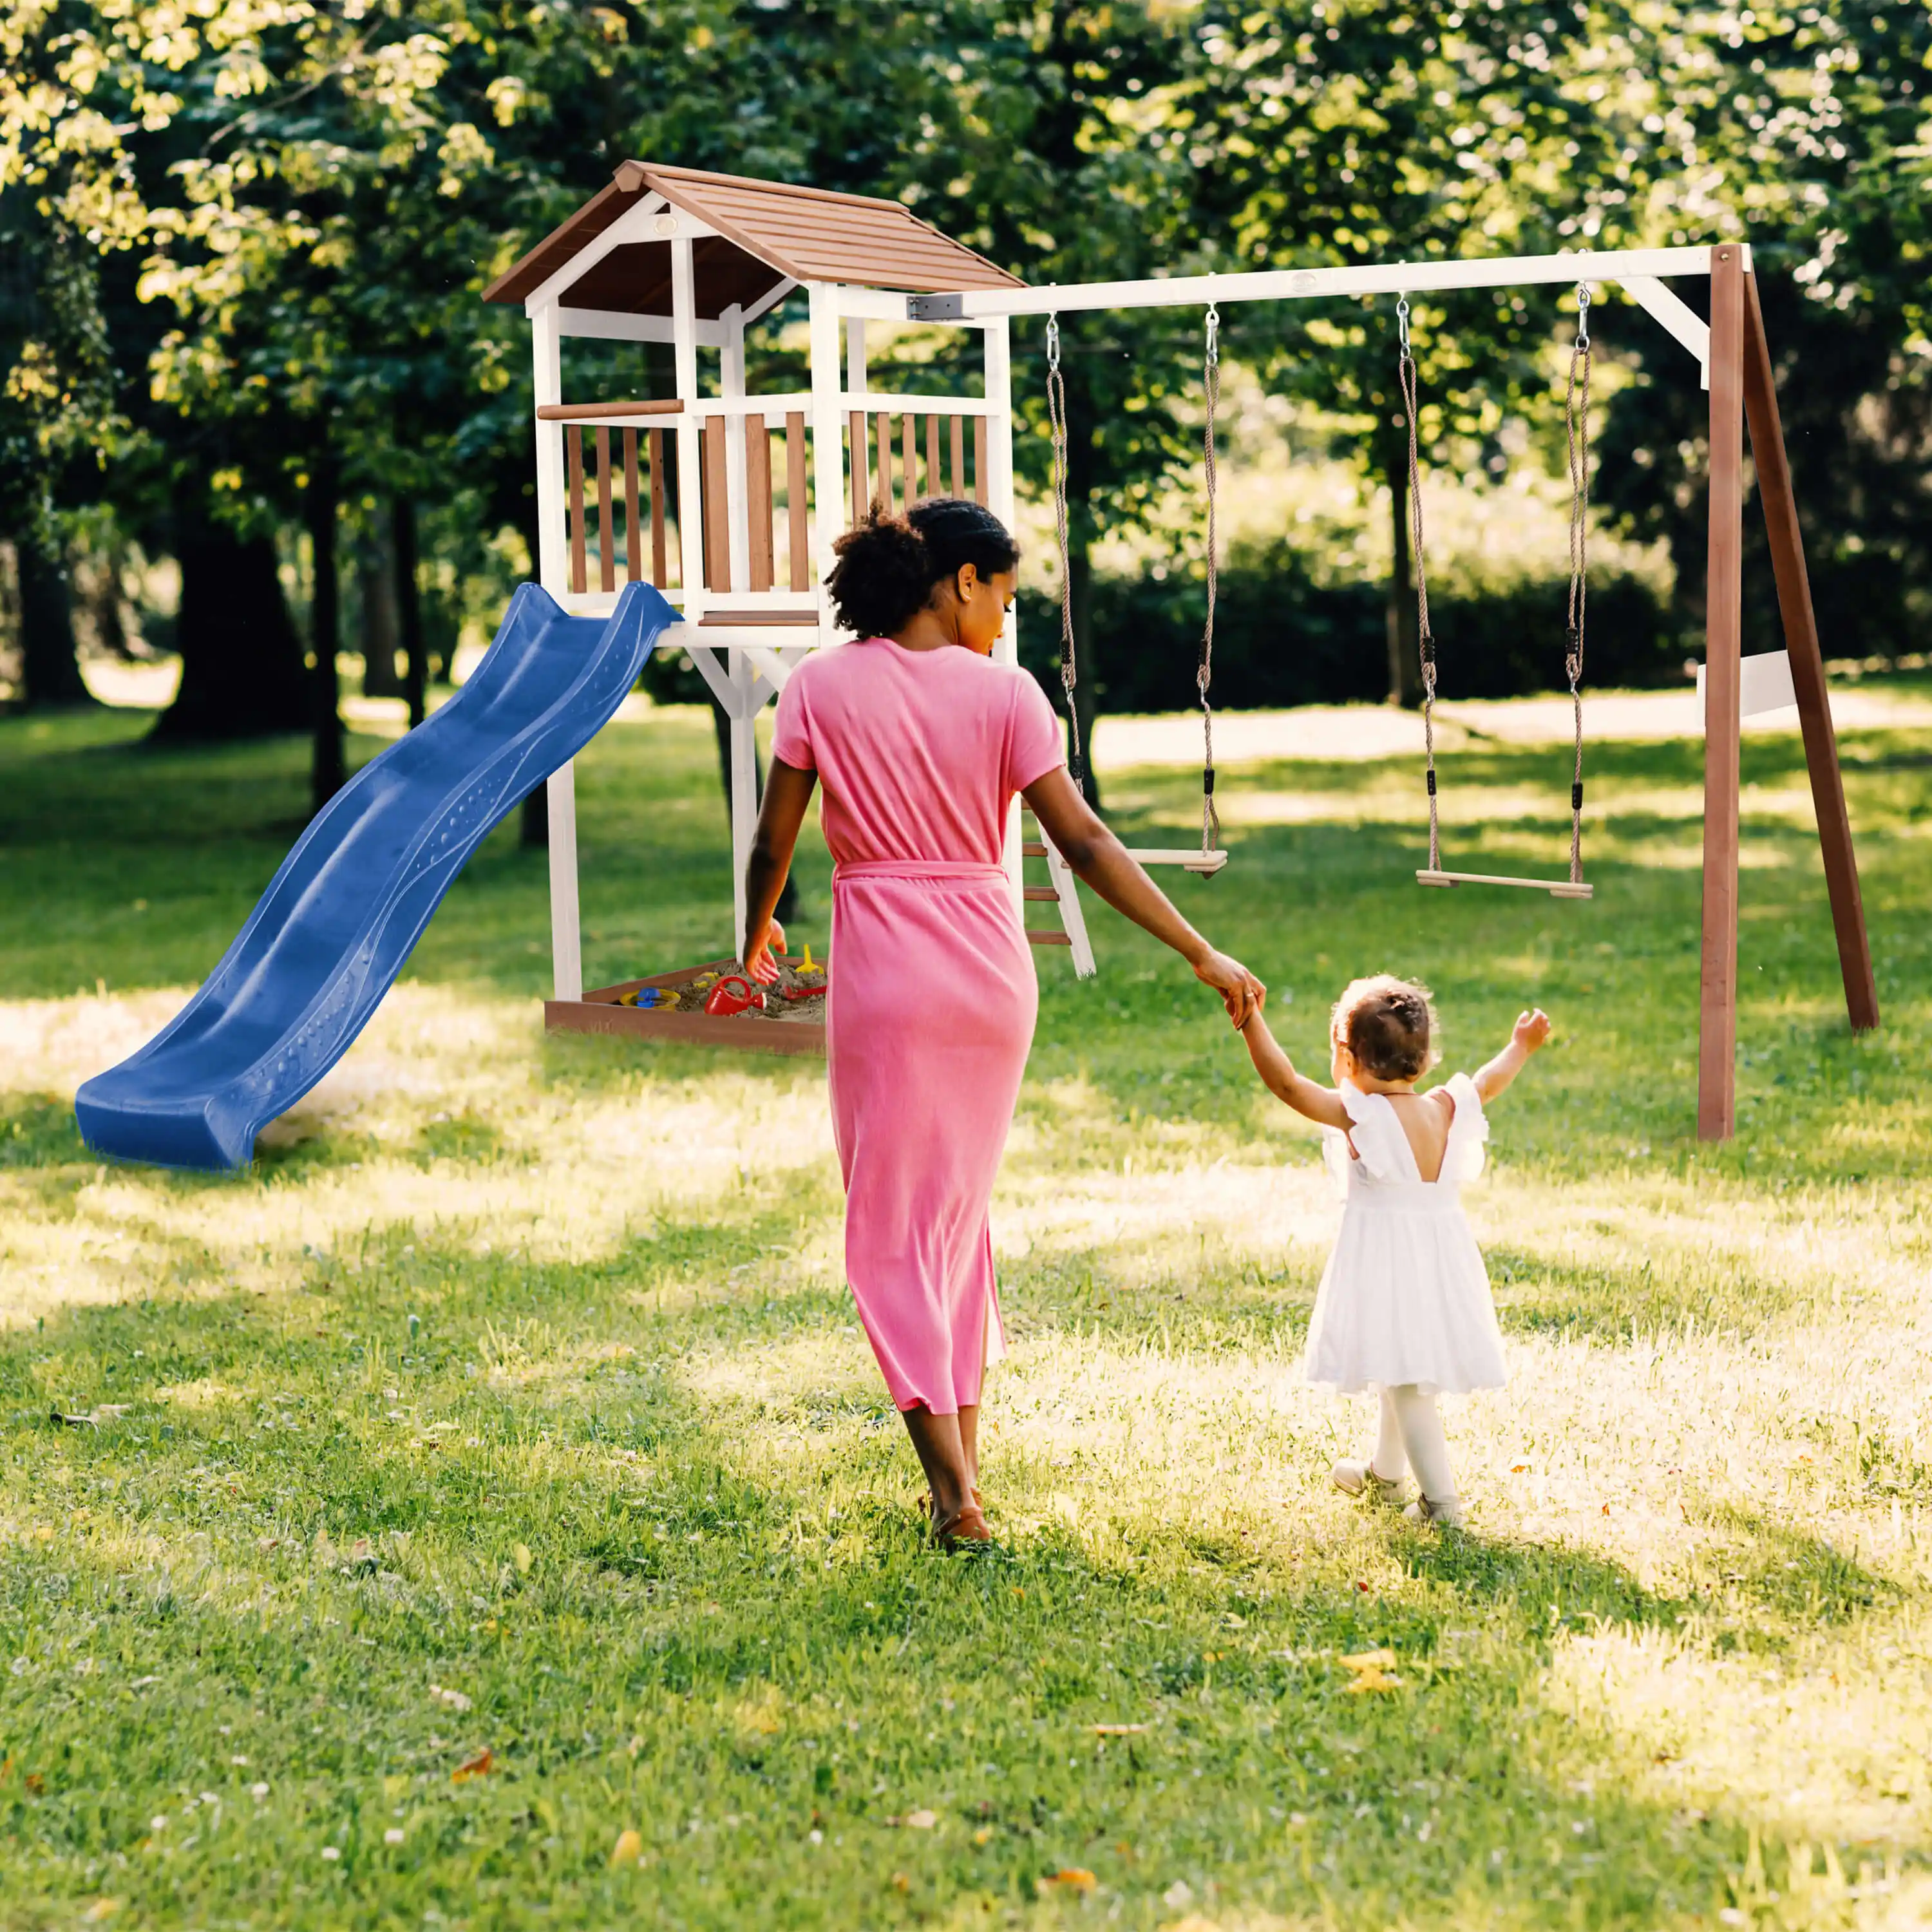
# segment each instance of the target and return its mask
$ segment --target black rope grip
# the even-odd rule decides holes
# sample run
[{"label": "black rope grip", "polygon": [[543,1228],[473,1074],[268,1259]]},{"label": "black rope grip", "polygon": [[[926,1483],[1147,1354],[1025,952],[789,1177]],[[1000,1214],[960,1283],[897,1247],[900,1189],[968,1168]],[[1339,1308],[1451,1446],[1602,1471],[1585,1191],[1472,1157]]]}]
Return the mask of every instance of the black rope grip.
[{"label": "black rope grip", "polygon": [[1582,806],[1584,788],[1582,783],[1580,781],[1573,784],[1571,797],[1573,811],[1580,811]]},{"label": "black rope grip", "polygon": [[1432,798],[1437,795],[1437,774],[1432,769],[1426,772],[1427,795]]},{"label": "black rope grip", "polygon": [[1215,768],[1210,765],[1203,767],[1203,785],[1204,796],[1211,796],[1215,789]]}]

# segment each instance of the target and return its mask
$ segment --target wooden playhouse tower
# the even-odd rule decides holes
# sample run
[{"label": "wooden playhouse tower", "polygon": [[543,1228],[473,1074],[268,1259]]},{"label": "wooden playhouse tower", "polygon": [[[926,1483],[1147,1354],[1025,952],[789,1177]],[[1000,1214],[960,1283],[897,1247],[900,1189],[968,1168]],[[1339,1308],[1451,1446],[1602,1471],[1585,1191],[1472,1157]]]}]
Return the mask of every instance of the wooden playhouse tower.
[{"label": "wooden playhouse tower", "polygon": [[[1010,524],[1014,516],[1009,322],[1004,316],[958,322],[983,338],[980,394],[881,393],[868,380],[866,322],[907,323],[908,296],[939,291],[1018,290],[1018,280],[895,202],[669,166],[627,161],[604,188],[490,286],[485,300],[522,304],[533,330],[541,585],[573,614],[608,614],[627,582],[652,582],[682,614],[663,641],[689,654],[730,718],[735,950],[742,958],[746,916],[742,880],[758,814],[754,720],[807,652],[841,641],[823,587],[834,538],[874,501],[892,506],[939,494],[971,496]],[[567,765],[548,780],[555,1023],[592,1024],[613,1016],[584,1008],[573,774]],[[657,397],[565,399],[562,344],[572,338],[670,346],[674,393]],[[746,331],[800,290],[808,303],[808,388],[754,395],[746,385]],[[1086,963],[1085,934],[1070,873],[1051,867],[1064,930],[1052,933]],[[1018,896],[1021,855],[1016,821],[1008,860]],[[999,653],[1012,662],[1017,650],[1010,620]]]}]

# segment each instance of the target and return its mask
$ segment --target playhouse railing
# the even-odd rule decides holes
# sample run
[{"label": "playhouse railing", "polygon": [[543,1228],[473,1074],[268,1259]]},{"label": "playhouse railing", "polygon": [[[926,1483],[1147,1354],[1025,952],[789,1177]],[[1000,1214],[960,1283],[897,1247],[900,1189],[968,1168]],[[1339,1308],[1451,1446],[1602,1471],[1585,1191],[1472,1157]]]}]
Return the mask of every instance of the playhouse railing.
[{"label": "playhouse railing", "polygon": [[[695,524],[698,574],[706,598],[728,593],[778,615],[814,591],[814,503],[807,434],[808,394],[742,399],[640,400],[540,406],[539,419],[560,424],[564,442],[568,584],[572,596],[614,595],[623,583],[646,580],[663,591],[682,592],[692,587],[685,530]],[[854,521],[872,504],[902,510],[922,496],[948,494],[988,501],[988,420],[981,400],[865,394],[847,398],[847,460]],[[674,436],[680,424],[694,420],[698,432],[698,502],[688,519],[678,499]],[[741,559],[734,560],[732,532],[745,530]]]}]

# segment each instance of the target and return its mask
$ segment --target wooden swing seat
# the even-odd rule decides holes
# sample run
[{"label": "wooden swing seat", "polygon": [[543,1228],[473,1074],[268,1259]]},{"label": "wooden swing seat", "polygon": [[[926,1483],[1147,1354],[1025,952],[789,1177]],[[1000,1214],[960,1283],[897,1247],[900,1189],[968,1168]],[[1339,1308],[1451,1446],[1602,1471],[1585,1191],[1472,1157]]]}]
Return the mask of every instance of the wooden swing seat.
[{"label": "wooden swing seat", "polygon": [[1594,896],[1594,887],[1588,883],[1574,883],[1568,880],[1552,880],[1498,875],[1474,874],[1418,868],[1415,876],[1418,883],[1426,886],[1450,889],[1460,885],[1478,885],[1546,891],[1553,897],[1574,899],[1589,899]]},{"label": "wooden swing seat", "polygon": [[1178,866],[1201,877],[1212,877],[1227,866],[1229,855],[1226,850],[1217,848],[1204,851],[1197,848],[1127,848],[1127,856],[1144,866]]}]

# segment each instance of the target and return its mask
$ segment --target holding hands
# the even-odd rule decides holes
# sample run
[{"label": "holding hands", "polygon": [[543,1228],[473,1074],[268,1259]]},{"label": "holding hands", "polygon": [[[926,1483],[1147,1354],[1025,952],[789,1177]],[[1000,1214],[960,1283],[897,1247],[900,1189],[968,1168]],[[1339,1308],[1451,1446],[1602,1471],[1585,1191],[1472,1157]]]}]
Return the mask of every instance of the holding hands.
[{"label": "holding hands", "polygon": [[1234,1028],[1239,1030],[1261,1011],[1266,999],[1266,986],[1240,962],[1217,950],[1211,949],[1192,962],[1196,977],[1220,994]]}]

